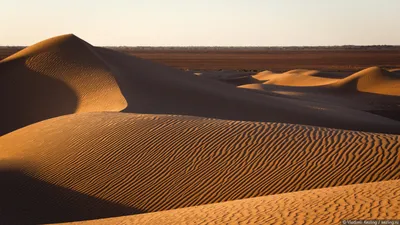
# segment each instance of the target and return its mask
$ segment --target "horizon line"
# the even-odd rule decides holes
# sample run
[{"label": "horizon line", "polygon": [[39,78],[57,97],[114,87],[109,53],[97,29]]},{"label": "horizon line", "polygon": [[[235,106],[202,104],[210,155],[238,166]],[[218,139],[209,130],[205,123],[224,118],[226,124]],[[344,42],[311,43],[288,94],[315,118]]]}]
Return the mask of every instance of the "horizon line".
[{"label": "horizon line", "polygon": [[[240,46],[230,46],[212,45],[206,46],[208,45],[190,45],[184,46],[162,45],[158,46],[154,45],[155,46],[147,45],[136,45],[138,46],[130,45],[92,45],[95,47],[118,48],[125,48],[123,47],[130,48],[309,48],[326,47],[330,48],[339,47],[400,47],[400,45],[382,44],[361,45],[353,44],[347,44],[345,45],[284,45],[278,46],[280,45],[262,46],[251,46],[253,45],[245,46],[246,45]],[[0,47],[28,47],[32,45],[30,45],[0,45]],[[33,45],[37,43],[32,44]]]}]

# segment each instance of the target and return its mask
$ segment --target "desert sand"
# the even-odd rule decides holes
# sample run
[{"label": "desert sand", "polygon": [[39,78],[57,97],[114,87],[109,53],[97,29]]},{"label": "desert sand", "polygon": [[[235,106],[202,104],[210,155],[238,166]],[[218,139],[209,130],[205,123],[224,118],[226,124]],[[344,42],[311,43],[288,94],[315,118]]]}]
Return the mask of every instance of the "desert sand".
[{"label": "desert sand", "polygon": [[[339,108],[326,104],[310,102],[305,103],[286,98],[277,98],[273,96],[258,96],[236,87],[171,68],[145,60],[106,49],[94,47],[73,35],[65,35],[46,40],[21,51],[7,58],[0,62],[2,93],[2,102],[6,102],[5,110],[0,111],[3,126],[0,134],[4,134],[32,123],[49,118],[73,113],[97,111],[120,111],[138,113],[187,115],[238,120],[293,123],[356,130],[391,133],[399,132],[400,122],[347,108]],[[21,112],[32,111],[29,115]],[[24,82],[32,78],[33,82]],[[42,88],[47,85],[51,88]],[[293,117],[294,112],[297,116]]]},{"label": "desert sand", "polygon": [[312,90],[312,87],[320,92],[325,89],[331,91],[335,90],[339,92],[356,92],[394,96],[400,96],[400,77],[395,70],[388,71],[377,67],[371,67],[342,78],[340,74],[330,73],[326,73],[314,70],[294,70],[283,73],[274,73],[270,71],[265,71],[257,74],[251,77],[257,79],[254,83],[259,84],[261,83],[267,86],[273,85],[277,86],[298,87],[307,87]]},{"label": "desert sand", "polygon": [[119,111],[125,108],[127,104],[113,75],[107,65],[91,50],[91,46],[85,42],[71,35],[66,35],[49,39],[29,47],[1,61],[0,65],[1,101],[3,105],[1,115],[1,128],[0,135],[5,133],[41,120],[61,115],[78,112],[103,111]]},{"label": "desert sand", "polygon": [[391,219],[400,217],[399,210],[400,212],[399,198],[400,184],[398,180],[390,181],[321,189],[277,195],[234,201],[160,212],[145,214],[134,216],[128,216],[109,219],[64,224],[77,225],[86,225],[97,224],[101,225],[110,224],[123,224],[127,225],[134,224],[164,224],[169,225],[178,224],[341,224],[342,220],[351,218],[353,220],[357,219],[361,220],[376,219]]},{"label": "desert sand", "polygon": [[[280,74],[267,71],[257,74],[232,74],[204,73],[194,74],[108,49],[93,46],[73,35],[63,35],[40,42],[0,61],[1,109],[0,166],[2,183],[0,191],[3,195],[0,205],[0,224],[33,224],[69,222],[148,213],[127,218],[129,223],[187,223],[194,219],[202,223],[240,223],[258,223],[269,217],[273,223],[333,223],[343,219],[366,218],[399,218],[398,192],[400,173],[400,123],[394,116],[399,104],[399,77],[396,72],[374,67],[346,76],[312,70],[295,70]],[[124,223],[125,218],[116,218],[97,222],[109,224]]]}]

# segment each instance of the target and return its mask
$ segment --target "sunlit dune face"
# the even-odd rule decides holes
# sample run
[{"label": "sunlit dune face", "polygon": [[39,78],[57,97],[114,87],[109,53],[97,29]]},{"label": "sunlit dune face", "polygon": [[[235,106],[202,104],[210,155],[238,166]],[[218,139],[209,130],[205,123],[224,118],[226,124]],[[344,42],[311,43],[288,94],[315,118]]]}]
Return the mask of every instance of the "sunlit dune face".
[{"label": "sunlit dune face", "polygon": [[[90,196],[143,211],[150,212],[274,194],[359,183],[398,179],[399,173],[390,169],[399,163],[398,153],[399,145],[399,135],[380,134],[280,123],[265,123],[209,119],[196,117],[97,112],[93,113],[74,114],[55,118],[31,125],[2,137],[0,157],[3,161],[12,160],[22,167],[25,174],[33,178]],[[383,164],[374,158],[385,158],[390,159]],[[58,196],[62,202],[68,196]]]},{"label": "sunlit dune face", "polygon": [[253,78],[263,82],[264,84],[284,86],[307,87],[311,87],[322,86],[334,83],[338,79],[332,77],[326,76],[319,76],[320,72],[313,70],[293,70],[283,73],[274,73],[269,71],[265,71],[253,76]]},{"label": "sunlit dune face", "polygon": [[400,96],[400,76],[397,76],[397,74],[377,67],[371,67],[354,74],[344,79],[339,85],[342,86],[348,85],[348,86],[356,84],[356,90],[360,92],[370,93],[375,94],[393,96]]},{"label": "sunlit dune face", "polygon": [[73,35],[63,35],[40,42],[17,53],[5,59],[3,63],[19,60],[25,61],[25,66],[38,74],[51,77],[65,83],[70,89],[74,91],[78,99],[76,112],[81,112],[100,111],[104,110],[109,111],[119,111],[127,107],[127,103],[119,88],[118,84],[112,72],[102,61],[91,48],[93,47]]},{"label": "sunlit dune face", "polygon": [[[342,75],[330,73],[324,73],[314,70],[293,70],[283,73],[273,73],[269,71],[262,72],[252,77],[256,79],[264,84],[269,85],[292,87],[302,87],[319,88],[319,92],[324,90],[331,91],[337,90],[337,94],[345,93],[350,91],[392,96],[400,96],[400,76],[398,76],[396,70],[387,71],[377,67],[372,67],[342,78],[337,78],[342,76]],[[265,88],[251,84],[241,86],[251,89],[256,89],[261,90]],[[346,92],[341,92],[342,90]]]},{"label": "sunlit dune face", "polygon": [[44,52],[26,59],[26,66],[33,71],[38,72],[44,75],[49,76],[62,81],[72,89],[76,94],[78,98],[78,104],[76,112],[85,112],[106,110],[109,111],[119,111],[124,109],[128,105],[122,94],[116,81],[110,71],[100,65],[96,65],[96,62],[85,61],[83,62],[76,59],[71,60],[68,55],[64,55],[59,52],[51,51],[53,52]]},{"label": "sunlit dune face", "polygon": [[[345,220],[350,218],[354,220],[357,215],[362,215],[362,221],[375,220],[388,220],[399,217],[400,208],[396,202],[400,201],[400,195],[396,194],[400,191],[400,180],[346,186],[276,195],[212,204],[195,207],[191,207],[146,214],[79,222],[73,225],[96,225],[119,224],[124,225],[147,224],[156,224],[160,221],[165,224],[186,224],[190,223],[197,224],[235,224],[239,221],[244,224],[343,224]],[[371,206],[375,209],[371,211]]]}]

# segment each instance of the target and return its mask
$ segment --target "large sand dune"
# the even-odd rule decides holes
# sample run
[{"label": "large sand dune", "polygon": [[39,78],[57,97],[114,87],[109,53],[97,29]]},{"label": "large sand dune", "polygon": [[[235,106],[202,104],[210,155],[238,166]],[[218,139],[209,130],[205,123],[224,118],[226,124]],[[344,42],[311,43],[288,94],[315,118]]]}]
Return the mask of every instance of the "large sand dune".
[{"label": "large sand dune", "polygon": [[73,113],[96,111],[119,111],[128,106],[123,96],[112,72],[104,62],[92,50],[92,46],[72,35],[65,35],[43,41],[25,49],[7,58],[0,62],[0,97],[1,101],[0,124],[0,135],[35,122],[57,116]]},{"label": "large sand dune", "polygon": [[133,225],[138,224],[148,225],[155,224],[171,225],[180,224],[290,224],[331,224],[333,225],[342,224],[342,220],[381,220],[400,219],[400,180],[390,181],[346,186],[291,193],[234,201],[160,212],[139,215],[72,223],[67,223],[71,225],[89,225],[94,224],[98,225],[115,224]]},{"label": "large sand dune", "polygon": [[[92,203],[90,199],[61,191],[47,191],[55,189],[46,186],[54,186],[120,206],[110,212],[113,216],[131,214],[135,212],[150,212],[281,193],[344,185],[387,180],[400,178],[399,158],[400,144],[400,137],[396,135],[379,134],[279,123],[244,122],[209,119],[195,117],[146,115],[122,113],[86,113],[59,117],[31,125],[1,137],[0,148],[0,159],[7,168],[11,167],[21,175],[2,185],[6,197],[1,204],[14,204],[15,210],[6,215],[18,217],[23,210],[33,221],[44,222],[54,222],[101,218],[111,214],[104,214],[103,208],[109,208],[108,204]],[[97,205],[92,211],[72,211],[60,213],[55,205],[76,205],[83,206],[87,204]],[[22,196],[29,196],[33,189],[38,193],[58,193],[53,195],[37,194],[41,199],[33,198],[27,203]],[[49,203],[44,205],[35,205],[38,200]],[[18,197],[8,192],[18,189]]]},{"label": "large sand dune", "polygon": [[1,94],[3,109],[0,117],[2,126],[0,134],[4,134],[32,123],[57,116],[75,113],[98,111],[121,111],[138,113],[187,115],[236,120],[280,122],[311,125],[356,130],[390,133],[398,133],[400,129],[400,123],[389,119],[360,111],[313,102],[306,103],[290,99],[273,96],[261,96],[233,86],[201,77],[138,58],[102,48],[96,48],[92,46],[73,35],[64,35],[47,40],[27,48],[3,60],[0,64]]}]

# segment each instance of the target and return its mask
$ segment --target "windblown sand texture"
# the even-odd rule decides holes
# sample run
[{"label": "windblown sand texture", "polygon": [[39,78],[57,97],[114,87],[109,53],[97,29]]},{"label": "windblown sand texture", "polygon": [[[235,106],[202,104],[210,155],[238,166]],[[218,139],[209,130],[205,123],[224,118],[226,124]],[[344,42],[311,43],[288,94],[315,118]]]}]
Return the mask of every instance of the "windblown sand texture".
[{"label": "windblown sand texture", "polygon": [[[0,61],[1,96],[2,100],[0,150],[0,198],[0,223],[15,224],[57,223],[97,219],[153,212],[149,214],[129,217],[127,223],[189,223],[192,219],[204,223],[257,223],[265,221],[279,224],[292,223],[333,223],[345,218],[384,218],[399,217],[400,141],[400,122],[368,111],[382,109],[382,105],[394,106],[398,98],[398,75],[394,72],[374,67],[346,77],[316,71],[296,70],[279,75],[268,71],[252,76],[248,74],[224,75],[222,82],[200,74],[196,75],[103,48],[94,47],[73,35],[64,35],[41,42]],[[97,222],[102,223],[124,223],[123,217]],[[238,88],[237,83],[250,82]]]},{"label": "windblown sand texture", "polygon": [[95,224],[99,225],[114,224],[119,224],[130,225],[137,224],[150,225],[161,224],[165,225],[186,224],[291,224],[341,224],[343,219],[378,220],[400,218],[400,180],[390,181],[338,187],[291,193],[234,201],[160,212],[146,214],[83,222],[67,223],[71,225],[88,225]]},{"label": "windblown sand texture", "polygon": [[[335,186],[395,179],[400,179],[400,170],[399,166],[400,137],[396,135],[377,134],[289,124],[230,121],[181,116],[165,116],[115,113],[86,113],[55,118],[26,127],[2,137],[0,158],[6,163],[18,166],[14,169],[20,172],[22,176],[109,202],[144,212],[151,212],[267,195]],[[62,219],[92,219],[104,216],[100,213],[92,215],[73,215],[65,214],[61,217],[49,217],[47,222],[56,222]],[[41,200],[58,205],[69,204],[70,195],[66,194]],[[36,206],[34,217],[52,210],[45,207]],[[8,200],[17,205],[25,205],[24,200],[13,197]],[[32,185],[28,185],[32,181],[28,181],[27,187],[20,189],[19,193],[30,193]],[[87,200],[77,197],[74,203],[84,206]],[[115,214],[124,214],[123,209]],[[11,192],[5,196],[13,196]]]}]

